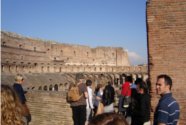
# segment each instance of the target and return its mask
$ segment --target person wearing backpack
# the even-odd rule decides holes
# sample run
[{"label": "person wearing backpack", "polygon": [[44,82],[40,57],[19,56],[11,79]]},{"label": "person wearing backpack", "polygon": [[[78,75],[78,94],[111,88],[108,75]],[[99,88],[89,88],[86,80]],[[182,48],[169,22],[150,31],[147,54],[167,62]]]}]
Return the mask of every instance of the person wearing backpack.
[{"label": "person wearing backpack", "polygon": [[[77,75],[76,73],[76,82],[75,86],[77,86],[77,87],[79,90],[79,95],[77,96],[80,96],[78,100],[68,100],[71,106],[72,110],[72,116],[74,124],[75,125],[85,125],[86,117],[86,99],[88,96],[87,89],[85,83],[83,83],[84,79],[84,78],[83,74],[78,73]],[[67,96],[72,95],[72,93],[70,94],[69,95],[71,88],[69,88],[69,91]],[[72,98],[73,96],[69,97],[66,98]],[[75,87],[73,88],[76,89]]]}]

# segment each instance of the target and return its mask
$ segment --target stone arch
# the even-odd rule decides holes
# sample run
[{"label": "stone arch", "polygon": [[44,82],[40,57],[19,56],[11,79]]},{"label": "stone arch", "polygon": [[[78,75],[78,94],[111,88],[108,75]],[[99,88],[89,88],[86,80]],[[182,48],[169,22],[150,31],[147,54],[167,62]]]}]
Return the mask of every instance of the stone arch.
[{"label": "stone arch", "polygon": [[34,47],[34,51],[36,51],[36,47]]},{"label": "stone arch", "polygon": [[2,43],[2,46],[6,46],[6,42],[4,40]]},{"label": "stone arch", "polygon": [[96,67],[94,67],[94,72],[96,72]]},{"label": "stone arch", "polygon": [[48,89],[47,85],[46,84],[43,88],[44,91],[47,91]]},{"label": "stone arch", "polygon": [[38,90],[42,90],[42,86],[39,86]]},{"label": "stone arch", "polygon": [[56,72],[57,72],[57,69],[55,64],[53,67],[53,71]]},{"label": "stone arch", "polygon": [[18,72],[18,66],[16,64],[15,71]]},{"label": "stone arch", "polygon": [[11,72],[11,65],[8,66],[8,71]]},{"label": "stone arch", "polygon": [[64,85],[64,89],[67,90],[69,89],[71,83],[67,83],[67,81]]},{"label": "stone arch", "polygon": [[58,85],[56,83],[54,86],[54,91],[58,91]]},{"label": "stone arch", "polygon": [[118,86],[121,84],[121,78],[122,78],[120,74],[111,74],[114,84]]},{"label": "stone arch", "polygon": [[108,81],[113,82],[113,80],[110,76],[110,75],[107,74],[109,73],[105,73],[105,75],[104,75],[107,80]]},{"label": "stone arch", "polygon": [[4,65],[1,65],[1,71],[4,72]]},{"label": "stone arch", "polygon": [[41,72],[44,72],[44,66],[41,66]]},{"label": "stone arch", "polygon": [[50,66],[47,66],[47,72],[50,72]]},{"label": "stone arch", "polygon": [[63,83],[59,83],[58,87],[58,91],[63,91],[64,87],[63,88],[64,84]]},{"label": "stone arch", "polygon": [[59,72],[62,72],[62,67],[59,67]]},{"label": "stone arch", "polygon": [[100,67],[99,70],[102,71],[102,67]]},{"label": "stone arch", "polygon": [[124,73],[120,75],[120,84],[123,84],[125,81],[125,77],[126,79],[127,74],[124,74]]},{"label": "stone arch", "polygon": [[49,84],[49,91],[52,91],[53,89],[52,83],[50,86]]},{"label": "stone arch", "polygon": [[23,47],[22,44],[19,44],[19,48],[21,49]]}]

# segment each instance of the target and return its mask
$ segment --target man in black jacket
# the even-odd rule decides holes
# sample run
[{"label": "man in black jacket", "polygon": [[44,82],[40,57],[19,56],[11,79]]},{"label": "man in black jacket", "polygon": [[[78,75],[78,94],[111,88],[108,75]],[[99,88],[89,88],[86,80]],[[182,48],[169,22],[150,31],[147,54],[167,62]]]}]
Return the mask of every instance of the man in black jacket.
[{"label": "man in black jacket", "polygon": [[145,122],[145,125],[150,125],[150,96],[147,92],[147,88],[145,82],[141,81],[137,83],[137,92],[138,94],[136,96],[136,100],[134,106],[134,108],[132,110],[132,121],[131,125],[144,125]]}]

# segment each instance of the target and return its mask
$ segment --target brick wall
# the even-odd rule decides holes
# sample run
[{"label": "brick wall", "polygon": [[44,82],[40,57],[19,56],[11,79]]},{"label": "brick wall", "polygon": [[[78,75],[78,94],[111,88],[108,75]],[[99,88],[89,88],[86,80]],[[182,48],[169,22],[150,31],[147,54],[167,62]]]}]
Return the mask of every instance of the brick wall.
[{"label": "brick wall", "polygon": [[69,104],[67,103],[66,102],[66,96],[64,92],[56,92],[42,91],[44,92],[38,91],[29,91],[26,95],[28,103],[29,108],[32,115],[32,120],[30,124],[28,125],[71,125],[73,124],[72,115],[71,109]]},{"label": "brick wall", "polygon": [[149,0],[147,3],[147,23],[148,41],[148,45],[149,67],[149,73],[152,84],[152,104],[153,110],[156,105],[159,98],[155,93],[155,86],[157,74],[158,75],[162,73],[165,73],[171,76],[173,80],[173,87],[172,89],[173,95],[179,103],[181,111],[180,124],[185,125],[186,123],[186,87],[185,83],[186,79],[186,0]]}]

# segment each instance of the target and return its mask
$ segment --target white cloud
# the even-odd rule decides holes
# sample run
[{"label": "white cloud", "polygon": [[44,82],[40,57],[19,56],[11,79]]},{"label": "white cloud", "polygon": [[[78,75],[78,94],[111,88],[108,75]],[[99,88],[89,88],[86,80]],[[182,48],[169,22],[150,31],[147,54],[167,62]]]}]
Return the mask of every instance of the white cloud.
[{"label": "white cloud", "polygon": [[128,54],[130,62],[131,62],[131,65],[137,65],[142,64],[146,64],[147,61],[146,60],[144,57],[142,57],[135,52],[134,52],[127,50],[126,50]]}]

